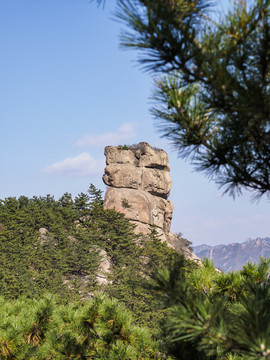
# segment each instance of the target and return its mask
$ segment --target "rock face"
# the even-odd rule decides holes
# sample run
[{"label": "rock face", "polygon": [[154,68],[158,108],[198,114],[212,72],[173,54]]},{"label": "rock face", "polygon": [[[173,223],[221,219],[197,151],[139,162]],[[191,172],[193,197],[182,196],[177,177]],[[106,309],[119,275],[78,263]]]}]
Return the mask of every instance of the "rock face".
[{"label": "rock face", "polygon": [[146,191],[127,188],[117,188],[109,187],[106,192],[104,206],[107,210],[113,208],[117,211],[124,213],[126,216],[134,221],[150,225],[155,225],[167,233],[169,232],[172,217],[173,207],[172,203],[164,198],[152,195]]},{"label": "rock face", "polygon": [[[103,181],[108,187],[105,195],[104,206],[105,209],[114,209],[125,214],[125,216],[133,221],[137,226],[136,230],[144,234],[148,234],[151,225],[155,225],[163,240],[176,249],[185,248],[179,243],[182,240],[170,231],[173,209],[173,205],[168,199],[172,184],[168,156],[166,152],[160,149],[152,148],[148,143],[142,142],[137,145],[129,146],[108,146],[105,148],[106,164],[105,173],[103,176]],[[186,249],[186,256],[194,257],[190,250]]]},{"label": "rock face", "polygon": [[45,228],[40,228],[39,231],[39,240],[41,244],[43,244],[48,241],[49,233],[47,229]]},{"label": "rock face", "polygon": [[97,276],[97,283],[100,285],[106,285],[110,283],[111,283],[107,278],[111,271],[112,265],[110,260],[105,250],[100,249],[99,253],[101,257],[101,261],[99,265]]},{"label": "rock face", "polygon": [[167,199],[172,185],[169,170],[168,156],[166,152],[158,149],[153,149],[148,143],[141,143],[131,147],[117,146],[119,147],[108,146],[105,148],[106,164],[105,173],[103,179],[106,185],[117,188],[123,188],[141,190],[155,196]]}]

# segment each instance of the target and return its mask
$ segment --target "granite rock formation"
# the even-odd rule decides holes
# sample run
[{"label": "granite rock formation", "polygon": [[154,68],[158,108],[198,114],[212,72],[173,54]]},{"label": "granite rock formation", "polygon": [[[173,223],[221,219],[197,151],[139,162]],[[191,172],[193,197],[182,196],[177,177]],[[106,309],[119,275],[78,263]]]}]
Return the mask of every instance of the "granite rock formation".
[{"label": "granite rock formation", "polygon": [[108,146],[105,148],[106,164],[105,173],[103,176],[103,181],[108,187],[105,195],[104,204],[104,209],[113,209],[123,213],[137,225],[136,231],[145,234],[149,233],[150,226],[154,225],[158,231],[162,240],[167,242],[172,247],[184,253],[189,257],[196,258],[179,237],[172,233],[170,229],[173,211],[173,204],[168,199],[172,184],[168,156],[164,150],[152,148],[148,143],[144,142],[131,146]]}]

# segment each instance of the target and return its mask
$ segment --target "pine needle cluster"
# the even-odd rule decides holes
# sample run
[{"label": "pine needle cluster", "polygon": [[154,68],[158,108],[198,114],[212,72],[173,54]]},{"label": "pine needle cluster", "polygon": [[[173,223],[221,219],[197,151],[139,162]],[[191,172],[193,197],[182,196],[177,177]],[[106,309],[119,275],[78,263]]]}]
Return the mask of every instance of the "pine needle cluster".
[{"label": "pine needle cluster", "polygon": [[173,263],[170,268],[165,271],[157,273],[152,284],[153,288],[161,294],[164,306],[168,309],[169,314],[162,325],[164,345],[170,355],[175,359],[183,360],[194,359],[213,359],[217,360],[240,359],[250,360],[270,358],[270,317],[269,313],[270,289],[269,277],[270,269],[270,260],[262,259],[259,264],[246,264],[240,272],[232,272],[227,274],[217,273],[215,269],[209,260],[205,261],[202,267],[191,271],[185,267],[183,263]]},{"label": "pine needle cluster", "polygon": [[117,4],[116,17],[122,21],[125,25],[121,38],[121,46],[138,50],[140,55],[138,60],[142,67],[156,76],[152,111],[162,135],[170,139],[181,157],[190,159],[197,170],[202,171],[213,179],[231,195],[239,194],[242,188],[252,190],[255,197],[270,193],[270,85],[270,0],[239,0],[233,1],[227,13],[219,14],[212,1],[204,0],[119,0]]}]

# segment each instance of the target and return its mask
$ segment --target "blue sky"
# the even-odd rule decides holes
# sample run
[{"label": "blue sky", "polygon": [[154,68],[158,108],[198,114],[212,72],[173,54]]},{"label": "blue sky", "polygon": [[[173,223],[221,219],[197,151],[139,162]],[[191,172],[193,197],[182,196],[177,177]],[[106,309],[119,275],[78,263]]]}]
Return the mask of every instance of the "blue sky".
[{"label": "blue sky", "polygon": [[249,238],[270,236],[270,203],[264,198],[258,204],[250,202],[250,194],[234,199],[227,196],[222,196],[215,183],[209,181],[201,174],[194,172],[192,166],[178,158],[168,141],[160,138],[149,111],[149,98],[151,94],[152,82],[150,75],[141,72],[135,62],[136,52],[119,50],[119,24],[111,20],[114,1],[107,0],[105,10],[86,0],[0,0],[0,37],[1,51],[0,64],[1,128],[0,157],[1,175],[0,198],[24,195],[29,196],[50,194],[58,198],[65,192],[76,194],[87,191],[90,182],[102,190],[106,189],[101,179],[105,164],[104,145],[133,144],[144,140],[169,152],[173,186],[170,198],[175,207],[172,230],[183,233],[195,245],[203,243],[211,244],[241,242]]}]

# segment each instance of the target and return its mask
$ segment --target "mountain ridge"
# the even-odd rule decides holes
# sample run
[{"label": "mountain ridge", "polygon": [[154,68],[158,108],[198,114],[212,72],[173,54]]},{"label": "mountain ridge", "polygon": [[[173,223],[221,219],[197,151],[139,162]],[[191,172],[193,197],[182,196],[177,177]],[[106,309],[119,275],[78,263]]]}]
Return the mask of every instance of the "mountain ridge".
[{"label": "mountain ridge", "polygon": [[209,258],[213,261],[214,265],[220,269],[225,272],[236,270],[240,270],[244,264],[249,262],[254,263],[258,263],[261,257],[270,257],[270,237],[258,237],[254,239],[249,238],[245,241],[241,243],[234,242],[226,245],[224,244],[220,244],[212,246],[205,244],[194,246],[193,250],[196,255],[201,258]]}]

